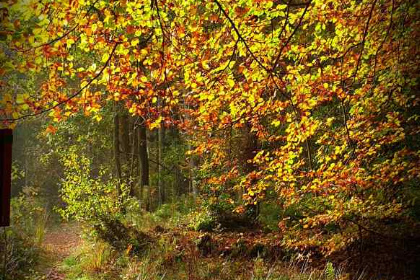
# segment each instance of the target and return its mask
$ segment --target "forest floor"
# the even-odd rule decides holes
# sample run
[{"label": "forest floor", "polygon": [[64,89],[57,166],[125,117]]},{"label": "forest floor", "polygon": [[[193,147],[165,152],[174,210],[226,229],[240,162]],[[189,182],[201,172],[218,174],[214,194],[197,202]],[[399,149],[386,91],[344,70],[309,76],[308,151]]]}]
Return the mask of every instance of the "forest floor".
[{"label": "forest floor", "polygon": [[40,263],[38,270],[44,279],[53,280],[63,280],[66,278],[65,274],[61,271],[60,267],[64,259],[71,255],[74,251],[77,248],[81,245],[82,241],[80,234],[80,228],[78,224],[74,223],[63,223],[49,228],[45,235],[43,243],[44,252],[43,259]]},{"label": "forest floor", "polygon": [[[153,242],[149,244],[154,249],[129,259],[131,246],[124,252],[118,254],[103,243],[94,244],[81,238],[82,227],[76,223],[64,223],[49,227],[44,237],[42,257],[36,270],[38,280],[93,279],[168,279],[296,279],[363,279],[362,275],[367,279],[413,279],[415,264],[401,257],[392,246],[379,242],[378,238],[371,240],[366,235],[365,242],[364,263],[354,266],[360,258],[354,252],[349,254],[355,259],[343,266],[343,259],[349,256],[342,252],[337,256],[331,256],[328,260],[314,255],[311,262],[307,258],[289,263],[290,253],[281,246],[282,235],[277,232],[264,232],[258,229],[241,231],[213,232],[198,232],[181,227],[165,228],[159,225],[144,231]],[[413,242],[409,248],[419,248]],[[402,265],[401,259],[407,262],[406,266]],[[395,253],[385,254],[390,250]],[[367,274],[376,275],[369,278]],[[397,277],[405,274],[408,277]],[[402,271],[406,269],[413,271]]]}]

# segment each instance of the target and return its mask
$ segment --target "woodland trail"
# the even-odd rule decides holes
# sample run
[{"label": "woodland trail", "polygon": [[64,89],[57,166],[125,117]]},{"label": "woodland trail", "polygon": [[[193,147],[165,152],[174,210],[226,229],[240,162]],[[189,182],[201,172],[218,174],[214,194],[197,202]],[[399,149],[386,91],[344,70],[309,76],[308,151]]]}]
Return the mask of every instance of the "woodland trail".
[{"label": "woodland trail", "polygon": [[46,262],[43,263],[41,269],[42,273],[46,277],[43,279],[52,280],[63,280],[67,277],[60,270],[60,266],[63,260],[67,257],[81,244],[82,240],[80,236],[80,227],[76,224],[61,224],[48,230],[46,234],[44,239],[43,246],[45,250],[46,256],[45,255]]}]

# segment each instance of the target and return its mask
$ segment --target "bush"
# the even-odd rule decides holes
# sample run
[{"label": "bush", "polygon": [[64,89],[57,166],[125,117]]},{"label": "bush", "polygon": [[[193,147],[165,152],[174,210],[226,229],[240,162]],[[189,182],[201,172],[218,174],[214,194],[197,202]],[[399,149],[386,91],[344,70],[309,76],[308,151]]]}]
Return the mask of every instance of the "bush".
[{"label": "bush", "polygon": [[62,182],[60,191],[62,200],[66,204],[64,208],[58,209],[59,213],[66,219],[73,218],[80,222],[84,222],[87,227],[89,235],[100,239],[108,243],[118,250],[125,250],[129,247],[132,252],[137,253],[141,251],[147,244],[150,241],[147,235],[139,231],[130,224],[126,218],[128,213],[140,213],[140,208],[138,202],[129,195],[129,186],[112,179],[103,180],[106,170],[101,170],[98,177],[91,176],[91,164],[90,160],[82,156],[77,155],[74,149],[70,149],[63,157],[62,160],[65,170],[65,177]]},{"label": "bush", "polygon": [[189,227],[197,231],[211,231],[215,228],[217,224],[214,218],[209,212],[210,211],[203,210],[201,211],[192,212],[190,216],[191,216],[191,221],[189,225]]},{"label": "bush", "polygon": [[258,218],[258,219],[265,228],[271,231],[275,231],[279,229],[278,224],[280,220],[282,210],[283,210],[277,203],[273,202],[262,202],[264,203],[260,203],[260,212]]},{"label": "bush", "polygon": [[11,200],[11,226],[3,229],[2,236],[0,239],[0,263],[5,265],[0,265],[0,279],[15,279],[23,279],[25,275],[29,275],[38,261],[41,251],[41,244],[43,240],[47,218],[46,210],[38,204],[36,191],[32,188],[27,188],[21,195]]}]

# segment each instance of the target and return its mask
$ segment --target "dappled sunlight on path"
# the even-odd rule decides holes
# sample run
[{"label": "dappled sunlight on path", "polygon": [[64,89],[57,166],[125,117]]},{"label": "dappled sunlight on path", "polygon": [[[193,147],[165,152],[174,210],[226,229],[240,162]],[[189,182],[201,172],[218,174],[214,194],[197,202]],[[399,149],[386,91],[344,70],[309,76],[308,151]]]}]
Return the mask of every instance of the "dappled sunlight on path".
[{"label": "dappled sunlight on path", "polygon": [[47,260],[45,269],[43,269],[45,277],[45,279],[52,280],[65,280],[65,274],[61,273],[59,267],[62,261],[67,257],[81,244],[82,240],[80,236],[80,230],[79,225],[75,224],[61,224],[48,230],[46,234],[44,239],[43,246],[46,252],[46,258]]}]

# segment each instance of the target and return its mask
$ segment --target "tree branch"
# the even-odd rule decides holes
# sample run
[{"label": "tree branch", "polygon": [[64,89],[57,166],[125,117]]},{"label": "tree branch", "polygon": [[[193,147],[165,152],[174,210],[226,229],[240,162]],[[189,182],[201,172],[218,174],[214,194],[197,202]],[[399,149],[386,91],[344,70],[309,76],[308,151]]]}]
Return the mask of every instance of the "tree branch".
[{"label": "tree branch", "polygon": [[374,8],[377,2],[377,0],[373,0],[375,1],[373,2],[369,13],[368,19],[366,23],[365,28],[363,35],[363,37],[361,43],[361,49],[360,54],[357,61],[356,67],[353,78],[353,85],[354,83],[360,66],[361,58],[362,58],[365,46],[366,38],[368,33],[369,25],[370,22],[372,17]]},{"label": "tree branch", "polygon": [[289,0],[288,2],[284,1],[279,1],[283,4],[285,4],[289,6],[290,7],[298,7],[305,6],[311,3],[312,0],[311,0],[307,2],[295,3],[291,3],[291,1]]},{"label": "tree branch", "polygon": [[[22,52],[27,52],[31,50],[37,49],[48,45],[51,45],[56,42],[66,37],[67,36],[76,29],[79,25],[79,23],[77,23],[77,24],[62,35],[57,37],[46,43],[44,43],[34,47],[22,50],[19,51]],[[95,5],[99,0],[96,0],[89,8],[87,11],[86,15],[82,18],[85,18],[88,13],[93,9]]]},{"label": "tree branch", "polygon": [[76,92],[65,99],[65,100],[61,101],[55,105],[52,106],[35,113],[21,116],[17,118],[12,118],[0,119],[0,121],[4,121],[13,122],[42,114],[52,110],[62,105],[63,104],[68,102],[79,95],[80,94],[93,83],[93,81],[97,79],[103,72],[108,65],[119,43],[120,42],[116,42],[109,56],[109,57],[101,69],[87,84],[82,87]]},{"label": "tree branch", "polygon": [[[301,25],[304,17],[308,10],[312,0],[310,0],[310,1],[306,3],[306,6],[301,16],[297,25],[291,34],[281,48],[277,56],[273,65],[272,70],[274,72],[277,66],[279,60],[284,49],[290,42],[292,38],[295,34]],[[286,26],[286,22],[285,24],[284,28]],[[283,30],[282,31],[283,33]]]},{"label": "tree branch", "polygon": [[218,0],[213,0],[213,1],[218,7],[223,14],[230,23],[235,32],[240,40],[244,43],[245,47],[250,54],[253,59],[257,62],[260,67],[264,69],[267,73],[270,73],[270,69],[269,69],[265,66],[262,63],[251,50],[247,42],[242,36],[239,31],[237,27],[233,21],[229,16],[222,6]]}]

